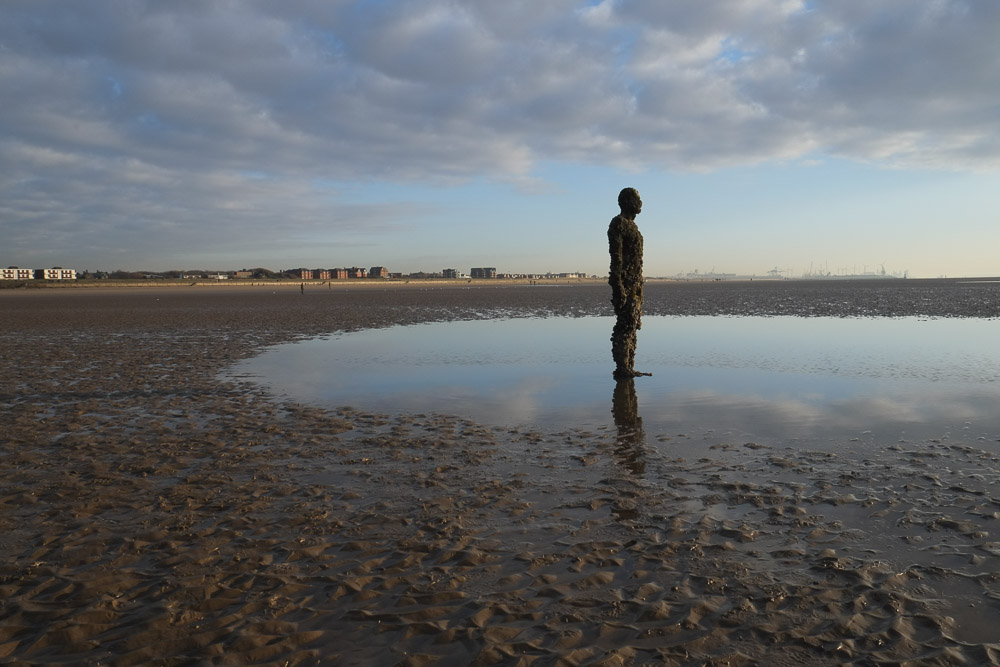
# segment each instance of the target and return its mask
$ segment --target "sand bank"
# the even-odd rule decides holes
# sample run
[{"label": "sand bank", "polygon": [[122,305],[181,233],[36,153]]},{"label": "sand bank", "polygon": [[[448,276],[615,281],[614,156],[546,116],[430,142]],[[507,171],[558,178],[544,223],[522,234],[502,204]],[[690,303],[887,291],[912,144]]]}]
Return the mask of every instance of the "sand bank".
[{"label": "sand bank", "polygon": [[[983,435],[957,432],[926,442],[860,443],[843,454],[729,441],[724,433],[646,433],[633,421],[600,431],[510,430],[446,416],[374,414],[346,406],[325,410],[282,402],[249,385],[218,381],[217,371],[269,344],[315,334],[421,321],[502,316],[607,314],[605,289],[585,287],[562,290],[395,290],[359,292],[221,292],[0,295],[0,621],[0,660],[10,664],[739,664],[988,664],[998,662],[1000,575],[1000,462]],[[729,303],[764,311],[798,297],[801,308],[820,310],[817,300],[768,292],[769,306],[739,290],[656,295],[651,308],[682,310]],[[865,292],[855,304],[880,303],[897,313],[924,296]],[[699,456],[678,457],[670,443],[701,444]],[[981,310],[982,292],[966,302]]]}]

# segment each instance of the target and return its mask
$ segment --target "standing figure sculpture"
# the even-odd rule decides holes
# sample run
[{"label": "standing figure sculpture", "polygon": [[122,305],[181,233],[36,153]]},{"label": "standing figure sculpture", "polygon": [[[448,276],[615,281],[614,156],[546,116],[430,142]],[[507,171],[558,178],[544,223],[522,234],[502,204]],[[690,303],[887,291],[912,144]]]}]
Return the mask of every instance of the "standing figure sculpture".
[{"label": "standing figure sculpture", "polygon": [[641,315],[643,296],[643,238],[635,222],[635,218],[641,211],[642,202],[635,188],[625,188],[619,194],[618,201],[621,213],[612,219],[608,231],[610,258],[609,282],[612,289],[612,302],[617,319],[612,334],[612,352],[616,367],[613,377],[620,379],[652,374],[639,372],[634,369],[634,363],[637,340],[637,332],[641,327]]}]

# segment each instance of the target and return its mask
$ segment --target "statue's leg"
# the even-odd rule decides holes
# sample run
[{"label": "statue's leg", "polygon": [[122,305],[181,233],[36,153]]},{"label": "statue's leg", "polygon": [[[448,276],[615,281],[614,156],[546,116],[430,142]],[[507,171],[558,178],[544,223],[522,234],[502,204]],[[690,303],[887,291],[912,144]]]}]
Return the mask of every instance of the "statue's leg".
[{"label": "statue's leg", "polygon": [[621,300],[614,303],[617,316],[612,335],[612,353],[616,365],[615,376],[621,378],[649,374],[645,373],[639,373],[634,370],[634,362],[637,343],[637,333],[641,323],[641,285],[638,291],[626,292]]},{"label": "statue's leg", "polygon": [[634,319],[630,319],[628,329],[626,336],[626,342],[625,346],[626,354],[626,363],[627,367],[630,371],[634,371],[634,362],[637,344],[637,336],[638,322]]},{"label": "statue's leg", "polygon": [[630,362],[631,365],[634,369],[634,362],[637,345],[637,332],[641,327],[641,316],[642,296],[640,291],[634,304],[635,309],[634,314],[634,321],[635,325],[632,334],[632,340]]},{"label": "statue's leg", "polygon": [[636,291],[632,293],[628,303],[627,317],[623,318],[627,322],[626,341],[625,345],[626,355],[626,361],[628,372],[633,377],[652,374],[636,371],[634,367],[637,344],[637,332],[641,327],[641,313],[642,297],[641,284]]},{"label": "statue's leg", "polygon": [[627,360],[627,336],[625,328],[625,324],[622,317],[618,317],[614,326],[611,339],[612,345],[612,353],[616,368],[616,372],[620,372],[629,368]]},{"label": "statue's leg", "polygon": [[614,374],[618,378],[633,377],[634,373],[633,366],[636,342],[636,332],[635,323],[629,316],[629,312],[624,312],[617,318],[612,335],[612,352],[616,367]]}]

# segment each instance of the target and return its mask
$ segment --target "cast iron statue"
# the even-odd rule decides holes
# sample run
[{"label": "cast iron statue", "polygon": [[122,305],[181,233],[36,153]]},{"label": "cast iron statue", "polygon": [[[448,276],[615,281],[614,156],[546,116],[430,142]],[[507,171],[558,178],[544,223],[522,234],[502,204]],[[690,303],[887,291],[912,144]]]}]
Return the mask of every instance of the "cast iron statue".
[{"label": "cast iron statue", "polygon": [[612,289],[612,302],[617,319],[612,334],[612,353],[616,366],[614,378],[623,379],[652,374],[635,371],[634,363],[638,331],[641,327],[641,315],[643,296],[643,238],[635,222],[635,218],[641,211],[642,202],[635,188],[624,188],[617,199],[622,213],[612,219],[608,231],[610,258],[609,282]]}]

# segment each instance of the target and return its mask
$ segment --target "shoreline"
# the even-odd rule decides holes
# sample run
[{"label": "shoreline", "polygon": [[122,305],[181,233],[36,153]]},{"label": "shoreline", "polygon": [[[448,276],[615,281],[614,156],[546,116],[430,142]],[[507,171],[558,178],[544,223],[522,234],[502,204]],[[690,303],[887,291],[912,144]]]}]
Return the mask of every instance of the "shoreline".
[{"label": "shoreline", "polygon": [[[0,294],[19,293],[53,290],[80,291],[158,290],[166,292],[184,291],[188,287],[203,291],[214,289],[232,291],[285,290],[290,291],[303,289],[341,291],[351,290],[461,288],[484,288],[606,285],[607,277],[595,278],[509,279],[401,279],[313,280],[300,281],[292,280],[165,280],[145,281],[115,280],[37,281],[23,281],[18,284],[0,284]],[[903,284],[989,284],[1000,283],[1000,277],[896,278],[787,278],[777,279],[764,277],[717,280],[713,279],[696,280],[665,277],[652,277],[645,280],[646,285],[699,286],[759,286],[792,285],[821,286],[827,285],[888,286]]]},{"label": "shoreline", "polygon": [[[669,315],[835,317],[970,317],[1000,320],[1000,280],[956,278],[872,281],[860,280],[828,281],[824,280],[729,282],[647,281],[642,312],[647,316]],[[299,305],[287,307],[310,311],[312,299],[339,299],[341,295],[366,294],[365,305],[375,306],[398,298],[415,304],[411,308],[441,300],[474,298],[505,303],[495,315],[544,317],[558,313],[612,315],[607,282],[595,280],[537,284],[485,280],[477,282],[323,283],[304,286],[299,283],[217,284],[167,286],[161,283],[84,287],[65,285],[33,289],[0,289],[0,302],[25,305],[39,299],[54,308],[66,298],[66,304],[87,302],[80,296],[99,295],[107,305],[131,295],[176,300],[204,297],[232,297],[234,306],[240,302],[268,308],[278,307],[271,296],[306,297]],[[433,306],[426,313],[427,317],[448,318]],[[488,316],[489,312],[470,308],[476,320]],[[324,333],[338,330],[335,322]]]}]

